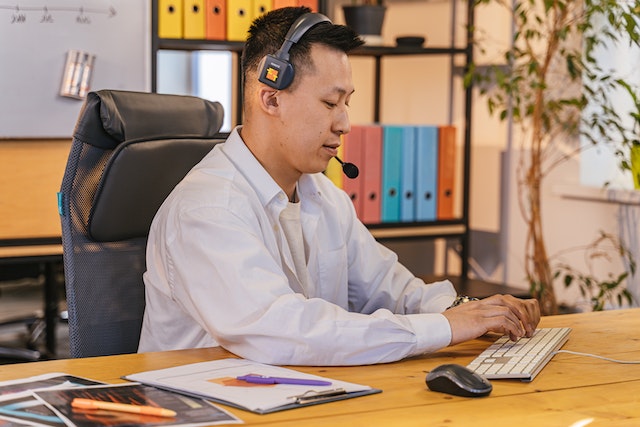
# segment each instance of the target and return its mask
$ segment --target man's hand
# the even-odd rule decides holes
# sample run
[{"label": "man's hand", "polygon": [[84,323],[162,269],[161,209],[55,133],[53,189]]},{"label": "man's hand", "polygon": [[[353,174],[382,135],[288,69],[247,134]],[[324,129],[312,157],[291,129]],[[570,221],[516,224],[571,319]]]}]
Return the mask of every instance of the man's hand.
[{"label": "man's hand", "polygon": [[537,300],[533,299],[521,299],[508,295],[495,295],[482,300],[465,303],[442,312],[449,322],[452,333],[451,345],[479,337],[488,332],[495,332],[509,335],[510,339],[515,341],[519,338],[532,336],[540,320],[540,312]]}]

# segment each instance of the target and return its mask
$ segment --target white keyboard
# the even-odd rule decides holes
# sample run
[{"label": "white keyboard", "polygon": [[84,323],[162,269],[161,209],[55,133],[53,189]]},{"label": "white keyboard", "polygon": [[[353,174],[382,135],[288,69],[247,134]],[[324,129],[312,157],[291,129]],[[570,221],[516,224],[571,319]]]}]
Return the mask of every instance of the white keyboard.
[{"label": "white keyboard", "polygon": [[467,367],[488,379],[519,379],[525,381],[532,381],[536,376],[568,339],[571,328],[541,328],[536,330],[532,338],[522,338],[515,342],[509,340],[508,336],[501,337],[470,363]]}]

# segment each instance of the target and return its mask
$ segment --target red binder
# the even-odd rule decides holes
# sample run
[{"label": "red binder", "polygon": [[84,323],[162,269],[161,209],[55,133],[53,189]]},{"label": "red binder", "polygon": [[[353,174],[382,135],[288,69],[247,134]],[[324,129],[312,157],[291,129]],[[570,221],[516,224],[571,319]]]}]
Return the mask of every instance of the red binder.
[{"label": "red binder", "polygon": [[318,12],[318,1],[316,0],[297,0],[297,5],[300,6],[306,6],[310,8],[313,12]]},{"label": "red binder", "polygon": [[456,141],[456,127],[449,125],[439,126],[438,133],[438,164],[437,205],[437,219],[441,220],[454,218],[455,182]]},{"label": "red binder", "polygon": [[362,175],[362,222],[366,224],[376,224],[381,222],[381,181],[382,159],[382,127],[378,125],[368,125],[364,126],[363,143],[363,156],[360,168]]},{"label": "red binder", "polygon": [[[344,156],[343,161],[352,163],[359,166],[362,162],[362,151],[363,129],[361,126],[351,125],[351,130],[348,134],[344,135],[343,144]],[[362,219],[362,179],[360,175],[354,179],[346,178],[343,179],[343,189],[350,197],[354,205],[358,218]]]},{"label": "red binder", "polygon": [[274,10],[277,9],[285,7],[294,7],[298,6],[298,4],[297,0],[273,0],[273,5],[272,5]]},{"label": "red binder", "polygon": [[213,40],[226,40],[226,0],[206,0],[205,21],[206,30],[205,35],[206,39]]}]

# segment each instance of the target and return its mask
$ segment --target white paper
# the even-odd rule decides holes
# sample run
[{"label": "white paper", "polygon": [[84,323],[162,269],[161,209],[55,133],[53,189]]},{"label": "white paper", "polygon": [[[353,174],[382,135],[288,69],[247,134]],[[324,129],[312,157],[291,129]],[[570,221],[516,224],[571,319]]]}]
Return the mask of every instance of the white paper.
[{"label": "white paper", "polygon": [[[313,393],[322,392],[337,389],[343,389],[348,393],[361,391],[372,390],[369,386],[340,381],[304,373],[286,368],[262,364],[242,359],[231,359],[225,359],[191,364],[170,368],[127,375],[126,379],[156,386],[160,388],[166,388],[229,403],[256,412],[264,412],[283,406],[295,403],[298,397],[308,392]],[[222,383],[247,374],[317,380],[331,381],[331,385],[325,386],[316,386],[284,384],[253,386],[249,384],[237,386],[231,385],[226,385]]]}]

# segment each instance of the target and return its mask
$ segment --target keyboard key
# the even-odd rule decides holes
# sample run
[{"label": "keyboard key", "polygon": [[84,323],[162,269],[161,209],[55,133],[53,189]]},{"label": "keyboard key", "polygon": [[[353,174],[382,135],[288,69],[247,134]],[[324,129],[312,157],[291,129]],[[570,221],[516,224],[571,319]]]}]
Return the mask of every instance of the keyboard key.
[{"label": "keyboard key", "polygon": [[515,342],[511,341],[507,336],[501,337],[491,345],[471,362],[466,366],[489,379],[497,379],[514,378],[527,381],[531,381],[549,361],[553,355],[568,339],[571,328],[541,328],[536,330],[532,338],[522,338]]}]

